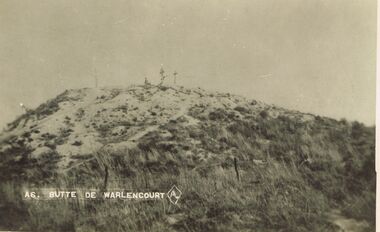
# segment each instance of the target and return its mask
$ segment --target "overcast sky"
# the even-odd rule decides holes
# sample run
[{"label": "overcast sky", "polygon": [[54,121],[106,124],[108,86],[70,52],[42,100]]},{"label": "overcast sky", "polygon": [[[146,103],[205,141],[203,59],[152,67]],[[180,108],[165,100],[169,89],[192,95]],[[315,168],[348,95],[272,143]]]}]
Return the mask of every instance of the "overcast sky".
[{"label": "overcast sky", "polygon": [[0,0],[0,128],[22,113],[19,103],[23,102],[26,106],[34,107],[69,88],[94,87],[94,75],[98,76],[100,86],[126,86],[132,83],[143,83],[145,76],[157,83],[160,66],[170,73],[177,71],[179,84],[190,87],[199,86],[207,89],[234,93],[284,107],[331,117],[358,120],[372,126],[375,121],[376,13],[376,1],[360,0],[178,0],[81,1],[74,0]]}]

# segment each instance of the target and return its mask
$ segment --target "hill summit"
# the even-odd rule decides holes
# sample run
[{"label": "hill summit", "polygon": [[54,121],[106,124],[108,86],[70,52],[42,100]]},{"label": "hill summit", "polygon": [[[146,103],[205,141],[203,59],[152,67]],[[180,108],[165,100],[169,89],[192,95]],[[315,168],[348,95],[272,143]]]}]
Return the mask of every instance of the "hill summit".
[{"label": "hill summit", "polygon": [[[117,231],[121,228],[133,231],[279,231],[335,231],[337,224],[328,213],[333,210],[362,222],[365,232],[374,227],[375,217],[375,130],[360,123],[333,119],[281,108],[227,93],[211,92],[198,88],[146,84],[133,86],[124,89],[116,88],[77,89],[66,91],[13,121],[0,136],[0,176],[4,183],[41,187],[49,184],[70,187],[94,187],[101,188],[121,186],[132,189],[170,189],[174,183],[183,193],[179,208],[167,208],[145,202],[134,205],[114,205],[109,202],[97,203],[79,210],[71,205],[63,205],[63,212],[57,212],[52,204],[44,208],[31,204],[27,205],[9,197],[9,184],[0,193],[4,202],[0,207],[11,209],[16,205],[21,218],[30,218],[22,228],[42,230],[59,230],[67,226],[84,231],[103,230]],[[102,220],[114,220],[116,214],[132,220],[116,220],[111,229],[103,227]],[[11,228],[21,229],[19,225],[10,225]],[[78,218],[69,216],[73,211]],[[87,221],[89,213],[93,221]],[[110,212],[108,216],[99,212]],[[34,220],[40,216],[45,220]],[[140,214],[130,214],[141,211],[145,212]]]}]

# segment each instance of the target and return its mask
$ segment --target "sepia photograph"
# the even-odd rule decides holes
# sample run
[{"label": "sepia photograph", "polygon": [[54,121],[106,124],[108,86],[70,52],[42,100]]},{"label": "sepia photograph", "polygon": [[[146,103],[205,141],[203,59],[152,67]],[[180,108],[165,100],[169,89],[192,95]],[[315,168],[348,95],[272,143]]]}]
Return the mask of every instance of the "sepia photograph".
[{"label": "sepia photograph", "polygon": [[0,231],[135,232],[204,232],[212,231],[235,232],[376,232],[376,174],[375,167],[377,0],[108,0],[0,0]]}]

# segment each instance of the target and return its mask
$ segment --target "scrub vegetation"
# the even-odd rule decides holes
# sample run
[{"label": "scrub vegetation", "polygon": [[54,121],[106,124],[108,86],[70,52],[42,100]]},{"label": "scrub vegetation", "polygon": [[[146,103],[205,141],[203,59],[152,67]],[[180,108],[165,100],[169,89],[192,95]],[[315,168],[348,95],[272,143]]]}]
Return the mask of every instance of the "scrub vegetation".
[{"label": "scrub vegetation", "polygon": [[[104,90],[101,94],[90,90],[72,90],[60,95],[57,104],[44,104],[35,111],[40,117],[24,116],[16,120],[4,134],[0,154],[0,228],[11,230],[55,231],[339,231],[339,227],[330,216],[330,212],[338,211],[344,216],[362,223],[361,231],[375,231],[375,128],[366,126],[358,122],[349,122],[292,111],[231,95],[178,87],[150,85],[117,91],[118,95],[109,95],[117,90]],[[89,188],[98,190],[123,188],[134,191],[152,191],[167,192],[175,184],[183,193],[176,206],[166,199],[153,201],[110,199],[79,200],[75,199],[42,201],[21,199],[24,189],[51,187],[78,190]],[[40,120],[55,116],[62,119],[56,131],[47,131]],[[84,104],[87,95],[99,102],[95,111],[91,108],[94,104]],[[166,99],[167,105],[160,105],[153,99],[156,95]],[[91,135],[99,144],[92,142],[93,152],[87,150]],[[62,102],[70,100],[72,104],[66,109]],[[73,156],[67,157],[62,151],[71,151]],[[135,97],[122,98],[126,94],[131,94]],[[135,106],[132,99],[140,99]],[[88,137],[81,137],[83,131],[87,133]],[[20,123],[26,124],[20,130]]]}]

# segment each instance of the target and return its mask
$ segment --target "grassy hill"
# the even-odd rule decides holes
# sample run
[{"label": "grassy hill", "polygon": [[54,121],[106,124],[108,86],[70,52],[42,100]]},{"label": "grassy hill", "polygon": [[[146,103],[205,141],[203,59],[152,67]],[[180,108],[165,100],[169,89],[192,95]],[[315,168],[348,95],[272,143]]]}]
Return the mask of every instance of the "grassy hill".
[{"label": "grassy hill", "polygon": [[[68,90],[51,100],[17,118],[0,136],[0,213],[0,228],[45,231],[337,231],[339,227],[330,216],[333,211],[364,224],[356,230],[374,231],[375,217],[375,128],[365,126],[358,122],[349,122],[292,111],[226,93],[214,93],[199,89],[191,89],[175,86],[161,86],[145,85],[119,89],[109,88]],[[59,201],[26,201],[21,199],[22,189],[29,188],[55,187],[76,189],[83,188],[103,189],[107,175],[106,188],[169,190],[174,183],[184,193],[176,206],[166,200],[158,202],[147,201],[125,202],[114,200],[103,200],[79,202],[69,200]]]}]

